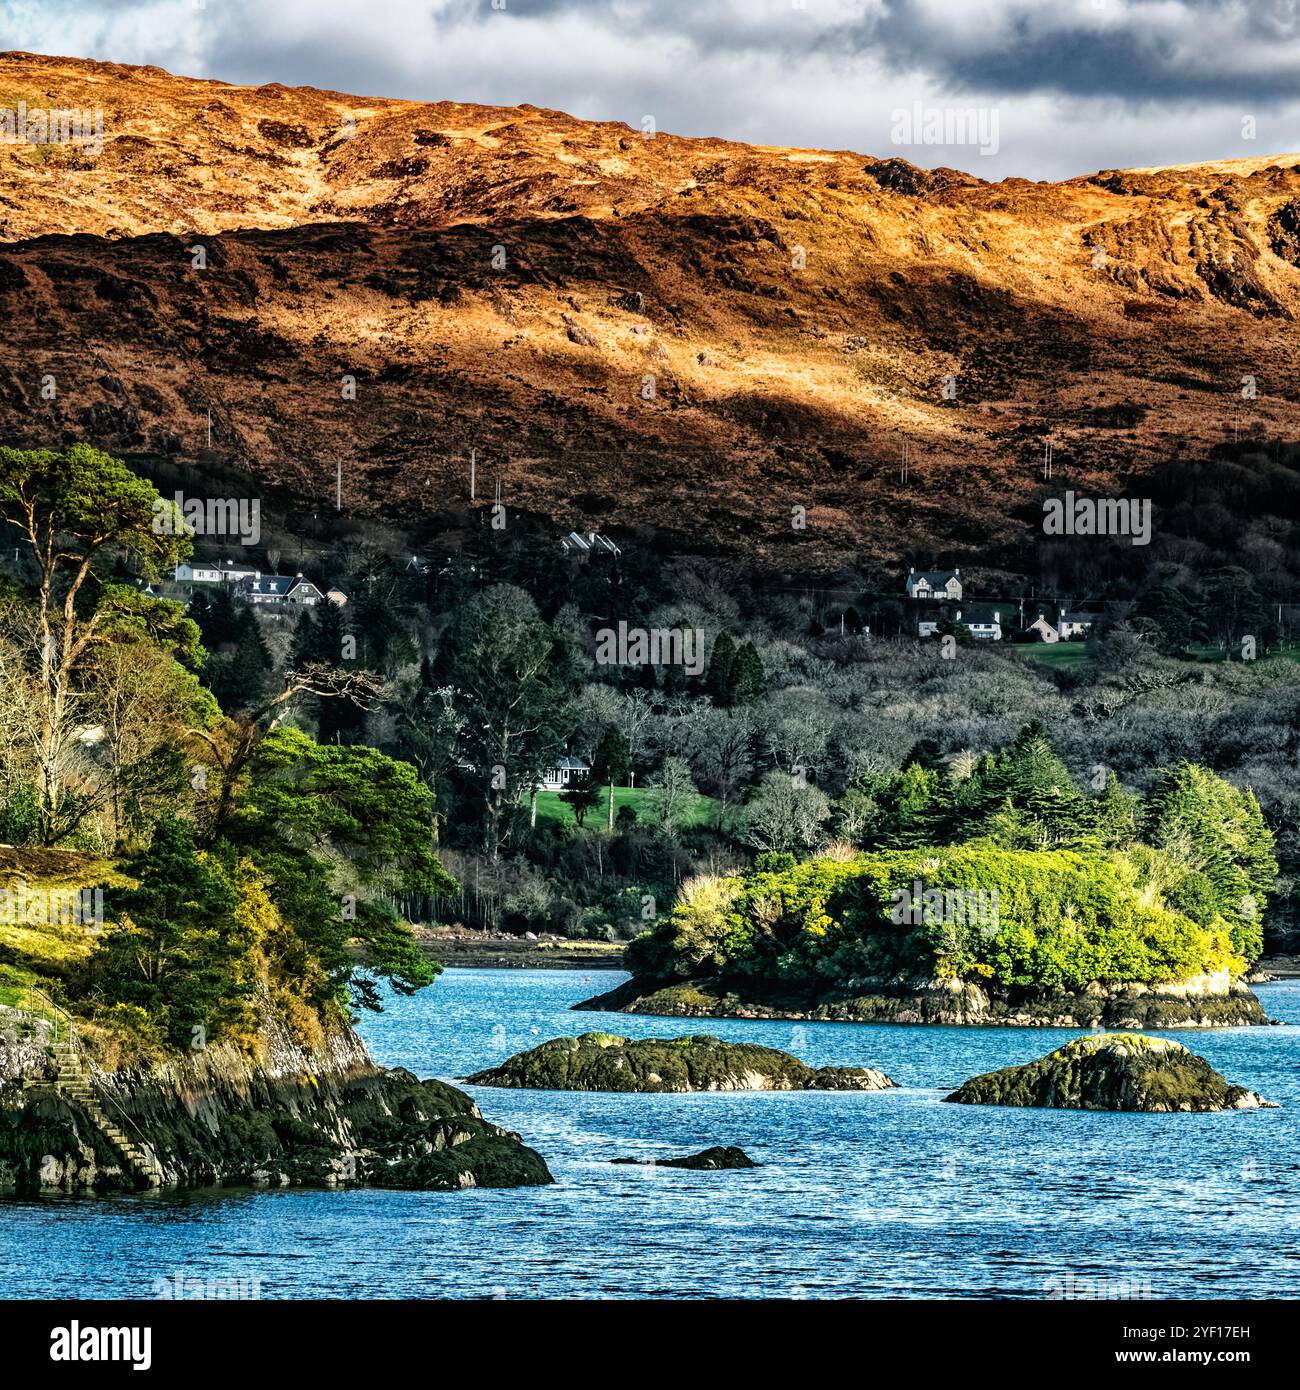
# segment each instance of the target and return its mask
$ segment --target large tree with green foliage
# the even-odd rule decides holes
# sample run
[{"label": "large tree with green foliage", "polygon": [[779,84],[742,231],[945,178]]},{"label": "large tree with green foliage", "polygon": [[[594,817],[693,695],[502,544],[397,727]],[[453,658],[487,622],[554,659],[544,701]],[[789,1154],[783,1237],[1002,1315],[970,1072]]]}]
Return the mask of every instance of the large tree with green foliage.
[{"label": "large tree with green foliage", "polygon": [[124,463],[83,443],[64,451],[0,448],[0,520],[18,533],[29,552],[36,574],[30,657],[36,706],[35,750],[38,835],[47,844],[65,837],[78,818],[78,801],[64,779],[66,761],[82,717],[79,696],[84,663],[97,645],[112,639],[114,629],[147,633],[197,657],[197,630],[176,605],[156,603],[129,586],[108,582],[104,561],[130,563],[144,578],[153,578],[191,554],[190,534],[173,502],[162,500],[152,485],[129,470]]},{"label": "large tree with green foliage", "polygon": [[164,819],[156,825],[150,845],[123,863],[124,874],[138,881],[136,888],[107,889],[105,906],[116,920],[93,963],[95,990],[104,1004],[130,1003],[143,1009],[166,1040],[180,1048],[215,1038],[246,1011],[248,985],[238,966],[247,953],[250,942],[235,920],[236,893],[216,862],[197,847],[192,830],[177,819]]},{"label": "large tree with green foliage", "polygon": [[400,990],[411,992],[431,982],[437,970],[419,950],[395,908],[408,895],[427,897],[453,892],[456,885],[440,863],[434,848],[431,792],[412,767],[365,746],[321,745],[300,731],[281,727],[261,740],[251,758],[227,830],[231,840],[248,852],[266,877],[268,889],[279,910],[316,956],[336,993],[351,985],[353,1000],[372,1007],[378,997],[371,981],[354,973],[353,944],[363,946],[368,968]]}]

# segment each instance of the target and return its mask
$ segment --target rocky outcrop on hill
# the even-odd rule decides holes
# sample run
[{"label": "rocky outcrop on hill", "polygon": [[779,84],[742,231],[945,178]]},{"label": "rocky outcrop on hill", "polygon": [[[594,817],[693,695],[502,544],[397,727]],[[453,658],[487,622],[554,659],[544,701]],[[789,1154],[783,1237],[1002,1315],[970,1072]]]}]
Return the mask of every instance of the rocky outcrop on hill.
[{"label": "rocky outcrop on hill", "polygon": [[897,1084],[878,1070],[858,1067],[812,1068],[788,1053],[754,1044],[726,1042],[706,1034],[669,1039],[635,1039],[593,1031],[574,1038],[557,1038],[466,1078],[469,1083],[488,1086],[585,1091],[668,1092],[759,1090],[882,1090]]},{"label": "rocky outcrop on hill", "polygon": [[869,983],[851,991],[798,991],[786,985],[706,980],[667,982],[635,979],[577,1005],[575,1009],[680,1017],[775,1018],[808,1021],[1047,1027],[1168,1028],[1221,1027],[1270,1022],[1257,998],[1245,985],[1224,975],[1156,986],[1137,984],[1094,984],[1081,991],[1023,989],[999,993],[969,981],[929,979]]},{"label": "rocky outcrop on hill", "polygon": [[1277,1107],[1243,1086],[1230,1084],[1203,1059],[1173,1040],[1129,1034],[1105,1034],[1077,1039],[1031,1064],[1003,1069],[972,1078],[945,1099],[953,1103],[1095,1110],[1162,1112],[1208,1112]]},{"label": "rocky outcrop on hill", "polygon": [[85,1098],[57,1076],[53,1058],[22,1039],[14,1048],[0,1047],[0,1192],[103,1192],[143,1186],[375,1186],[441,1190],[550,1183],[544,1160],[514,1134],[484,1120],[470,1096],[441,1081],[422,1081],[406,1070],[378,1068],[352,1030],[340,1027],[323,1049],[307,1050],[277,1039],[258,1063],[231,1045],[218,1043],[198,1053],[109,1072],[87,1063]]}]

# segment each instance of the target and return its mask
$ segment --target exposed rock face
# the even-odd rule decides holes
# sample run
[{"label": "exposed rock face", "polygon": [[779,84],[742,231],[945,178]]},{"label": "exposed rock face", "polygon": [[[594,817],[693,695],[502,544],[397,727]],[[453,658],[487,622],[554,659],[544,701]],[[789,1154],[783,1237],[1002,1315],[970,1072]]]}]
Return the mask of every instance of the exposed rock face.
[{"label": "exposed rock face", "polygon": [[1128,1034],[1104,1034],[1075,1040],[1038,1061],[981,1075],[966,1082],[945,1100],[966,1104],[1151,1112],[1199,1112],[1276,1107],[1253,1092],[1228,1082],[1203,1059],[1172,1040]]},{"label": "exposed rock face", "polygon": [[921,1024],[1068,1027],[1146,1028],[1156,1029],[1235,1026],[1270,1022],[1258,999],[1245,985],[1223,976],[1160,986],[1095,984],[1080,992],[1026,989],[999,995],[968,981],[917,979],[901,984],[877,982],[852,993],[801,993],[786,986],[767,988],[750,981],[733,986],[715,979],[667,983],[633,979],[615,989],[574,1006],[577,1010],[610,1011],[678,1017],[780,1018],[789,1020]]},{"label": "exposed rock face", "polygon": [[470,1084],[535,1089],[635,1092],[669,1092],[759,1090],[882,1090],[897,1084],[882,1073],[871,1068],[833,1067],[813,1069],[789,1054],[755,1044],[725,1042],[708,1035],[636,1040],[594,1031],[575,1038],[558,1038],[512,1057],[500,1065],[465,1078]]},{"label": "exposed rock face", "polygon": [[610,1161],[615,1164],[638,1165],[709,1171],[729,1169],[748,1169],[759,1167],[741,1148],[733,1146],[714,1146],[693,1155],[670,1159],[641,1159],[633,1157],[619,1157]]},{"label": "exposed rock face", "polygon": [[[467,450],[499,460],[507,505],[599,529],[632,519],[784,569],[792,542],[785,509],[755,505],[755,479],[809,507],[799,558],[820,563],[866,554],[895,563],[918,531],[974,559],[1038,526],[1037,510],[1008,507],[1050,433],[1076,487],[1095,492],[1166,460],[1177,445],[1223,438],[1223,363],[1248,363],[1261,382],[1251,419],[1263,437],[1287,435],[1300,391],[1293,317],[1300,312],[1297,155],[1098,175],[1054,184],[922,170],[900,159],[655,135],[539,109],[387,100],[281,86],[241,87],[135,67],[10,52],[0,56],[0,83],[13,101],[103,110],[103,148],[5,146],[0,159],[0,313],[23,325],[24,359],[0,364],[0,428],[10,442],[54,445],[89,436],[115,453],[201,449],[211,406],[216,451],[246,461],[262,481],[316,497],[333,492],[335,459],[347,458],[346,505],[409,515],[464,492]],[[904,436],[923,465],[900,487],[895,459]],[[60,387],[50,402],[23,361],[39,361]],[[340,400],[339,374],[357,375],[358,401]],[[898,523],[862,526],[864,514]]]},{"label": "exposed rock face", "polygon": [[[278,1042],[259,1065],[231,1046],[216,1044],[199,1053],[140,1069],[89,1073],[100,1107],[156,1164],[164,1186],[259,1185],[361,1185],[446,1190],[476,1186],[517,1186],[552,1182],[544,1160],[515,1135],[484,1120],[470,1096],[442,1082],[419,1080],[406,1070],[377,1068],[352,1030],[341,1029],[321,1051],[309,1052]],[[56,1090],[50,1061],[25,1055],[0,1067],[0,1190],[81,1192],[129,1189],[144,1181],[75,1099]]]}]

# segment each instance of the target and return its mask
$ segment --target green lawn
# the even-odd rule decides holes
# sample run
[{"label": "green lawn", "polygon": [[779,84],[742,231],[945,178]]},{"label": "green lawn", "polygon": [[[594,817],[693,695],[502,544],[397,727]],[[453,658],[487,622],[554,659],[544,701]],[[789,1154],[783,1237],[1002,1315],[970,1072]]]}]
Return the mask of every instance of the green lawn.
[{"label": "green lawn", "polygon": [[[575,823],[571,808],[562,800],[560,792],[540,791],[537,797],[537,816],[539,823],[544,820]],[[685,821],[686,826],[706,824],[713,826],[717,824],[718,804],[715,798],[697,792]],[[647,797],[651,794],[644,788],[616,787],[614,797],[616,817],[620,806],[632,806],[641,822],[648,820],[650,815],[647,805]],[[607,823],[608,789],[603,787],[599,804],[586,816],[585,829],[604,829]]]},{"label": "green lawn", "polygon": [[1065,641],[1056,643],[1038,643],[1014,646],[1013,650],[1032,660],[1056,669],[1072,669],[1083,665],[1089,660],[1089,646],[1088,642]]},{"label": "green lawn", "polygon": [[[1234,647],[1228,654],[1220,643],[1193,645],[1188,649],[1189,655],[1194,661],[1211,663],[1229,660],[1241,662],[1240,647]],[[1282,659],[1300,664],[1300,644],[1292,643],[1265,654],[1261,652],[1258,659],[1263,660]]]}]

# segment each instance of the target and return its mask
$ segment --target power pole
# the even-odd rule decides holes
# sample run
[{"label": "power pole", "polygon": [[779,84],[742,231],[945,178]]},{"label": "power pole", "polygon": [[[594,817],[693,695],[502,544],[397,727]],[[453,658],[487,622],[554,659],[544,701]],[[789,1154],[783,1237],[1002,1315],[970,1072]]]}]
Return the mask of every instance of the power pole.
[{"label": "power pole", "polygon": [[471,503],[476,499],[476,449],[471,448],[470,469],[470,497]]}]

